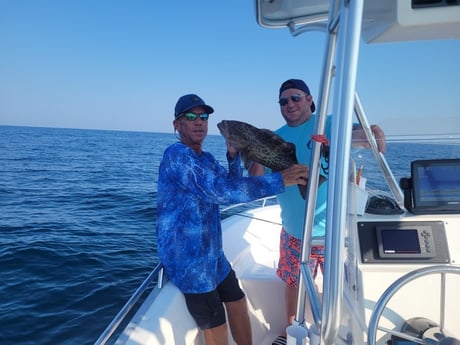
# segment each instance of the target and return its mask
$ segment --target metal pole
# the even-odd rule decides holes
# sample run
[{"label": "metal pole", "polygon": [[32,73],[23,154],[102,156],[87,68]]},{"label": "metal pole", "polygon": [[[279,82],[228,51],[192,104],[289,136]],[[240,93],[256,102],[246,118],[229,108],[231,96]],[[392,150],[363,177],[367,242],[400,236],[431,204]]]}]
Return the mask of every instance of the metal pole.
[{"label": "metal pole", "polygon": [[337,55],[337,71],[334,96],[332,135],[330,154],[330,164],[328,192],[328,201],[326,225],[327,227],[325,241],[325,266],[323,300],[321,338],[325,344],[334,344],[338,334],[342,312],[343,284],[344,270],[343,259],[347,217],[347,206],[349,178],[350,154],[353,112],[356,86],[358,60],[363,8],[363,0],[348,1],[344,0],[340,10],[340,24]]}]

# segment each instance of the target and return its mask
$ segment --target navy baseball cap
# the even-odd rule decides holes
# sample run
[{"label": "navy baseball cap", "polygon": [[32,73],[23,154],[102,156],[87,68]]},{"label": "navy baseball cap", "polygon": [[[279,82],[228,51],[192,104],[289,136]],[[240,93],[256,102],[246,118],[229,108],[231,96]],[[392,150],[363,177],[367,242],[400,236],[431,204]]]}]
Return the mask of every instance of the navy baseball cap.
[{"label": "navy baseball cap", "polygon": [[179,98],[176,104],[174,116],[177,118],[182,114],[194,108],[199,106],[204,107],[206,111],[209,114],[213,114],[214,110],[211,106],[207,105],[202,98],[195,94],[188,94]]},{"label": "navy baseball cap", "polygon": [[[303,80],[297,79],[289,79],[282,83],[282,84],[279,91],[279,96],[281,96],[281,93],[286,90],[291,88],[298,89],[305,92],[307,95],[311,95],[310,91],[308,87]],[[313,113],[317,109],[313,101],[310,108]]]}]

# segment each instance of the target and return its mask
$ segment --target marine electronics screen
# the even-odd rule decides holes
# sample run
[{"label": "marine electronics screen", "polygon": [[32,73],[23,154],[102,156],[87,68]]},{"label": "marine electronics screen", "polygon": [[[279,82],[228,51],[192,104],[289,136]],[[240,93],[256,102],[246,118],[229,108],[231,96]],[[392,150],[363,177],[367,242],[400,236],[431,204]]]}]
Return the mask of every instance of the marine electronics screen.
[{"label": "marine electronics screen", "polygon": [[381,229],[380,236],[382,245],[382,249],[384,254],[417,254],[421,252],[418,233],[416,229],[408,229],[404,231],[399,230],[385,229]]},{"label": "marine electronics screen", "polygon": [[437,210],[455,212],[460,212],[460,159],[441,159],[439,160],[421,160],[412,162],[412,179],[414,208],[420,208],[436,211]]},{"label": "marine electronics screen", "polygon": [[434,235],[433,228],[429,225],[421,225],[412,227],[408,224],[400,224],[397,226],[377,226],[376,229],[378,248],[380,258],[401,258],[424,259],[436,257],[436,245],[434,241],[435,233]]}]

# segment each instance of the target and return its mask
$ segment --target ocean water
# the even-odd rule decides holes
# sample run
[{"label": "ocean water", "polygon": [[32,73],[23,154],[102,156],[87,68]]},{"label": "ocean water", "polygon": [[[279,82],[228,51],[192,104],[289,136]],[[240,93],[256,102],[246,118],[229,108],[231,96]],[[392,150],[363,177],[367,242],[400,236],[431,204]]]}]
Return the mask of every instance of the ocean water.
[{"label": "ocean water", "polygon": [[[155,234],[157,173],[162,154],[166,146],[177,140],[173,134],[20,127],[2,126],[0,132],[0,344],[92,344],[157,263]],[[222,159],[225,154],[224,142],[220,136],[209,136],[206,141]]]},{"label": "ocean water", "polygon": [[[0,344],[34,345],[49,344],[92,344],[157,263],[155,234],[157,173],[162,154],[166,147],[177,140],[173,134],[0,126]],[[387,161],[396,168],[395,174],[398,178],[409,175],[409,159],[444,158],[460,157],[458,146],[422,144],[412,146],[410,150],[404,152],[402,144],[388,144]],[[225,145],[221,136],[209,136],[205,143],[205,149],[211,152],[225,165]],[[357,161],[367,162],[369,152],[361,150],[357,154]],[[364,175],[377,177],[371,165],[365,165]]]}]

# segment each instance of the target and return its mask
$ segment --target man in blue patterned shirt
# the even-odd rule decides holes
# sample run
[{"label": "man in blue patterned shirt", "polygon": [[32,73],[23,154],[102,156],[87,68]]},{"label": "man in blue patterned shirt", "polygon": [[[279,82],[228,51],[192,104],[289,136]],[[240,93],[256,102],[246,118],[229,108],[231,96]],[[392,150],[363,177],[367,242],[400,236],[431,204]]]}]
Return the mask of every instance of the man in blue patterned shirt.
[{"label": "man in blue patterned shirt", "polygon": [[308,168],[304,165],[295,165],[281,172],[261,176],[243,177],[240,156],[231,146],[227,145],[228,172],[209,152],[202,151],[202,145],[208,130],[208,116],[215,111],[194,93],[180,97],[176,104],[173,124],[180,137],[180,141],[169,146],[165,151],[159,170],[157,205],[157,236],[159,257],[164,266],[168,278],[183,292],[188,309],[200,328],[204,333],[207,345],[216,344],[228,344],[227,328],[225,310],[226,309],[233,338],[238,345],[252,344],[250,324],[245,296],[231,267],[223,252],[219,205],[226,205],[250,201],[284,192],[285,186],[297,184],[305,184],[308,177]]}]

